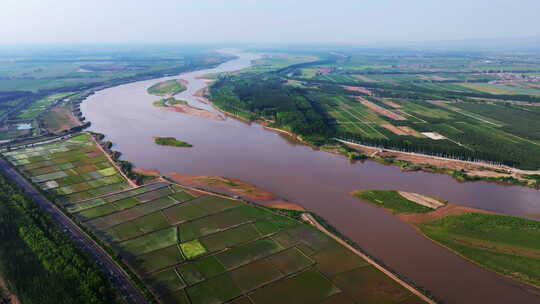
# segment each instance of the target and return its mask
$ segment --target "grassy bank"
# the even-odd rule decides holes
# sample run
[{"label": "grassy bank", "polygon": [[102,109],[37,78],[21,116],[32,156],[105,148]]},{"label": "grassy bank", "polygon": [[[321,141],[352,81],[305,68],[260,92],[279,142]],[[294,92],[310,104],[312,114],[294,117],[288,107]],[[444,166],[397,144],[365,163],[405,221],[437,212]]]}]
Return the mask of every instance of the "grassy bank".
[{"label": "grassy bank", "polygon": [[394,213],[424,213],[432,211],[433,209],[420,205],[407,199],[400,195],[397,191],[389,190],[364,190],[362,191],[356,191],[352,194],[360,199],[364,200],[377,206],[385,208],[392,211]]},{"label": "grassy bank", "polygon": [[430,222],[419,225],[422,232],[433,240],[455,251],[466,258],[471,260],[480,265],[514,279],[540,287],[540,222],[532,220],[500,215],[472,213],[449,216],[434,222]]},{"label": "grassy bank", "polygon": [[488,269],[521,282],[540,287],[540,222],[532,220],[503,215],[489,214],[483,211],[449,204],[434,211],[434,210],[418,205],[401,197],[396,191],[388,191],[370,190],[352,192],[356,197],[383,208],[391,210],[405,221],[418,228],[425,236],[471,261]]},{"label": "grassy bank", "polygon": [[176,105],[178,104],[187,105],[187,102],[183,100],[178,100],[174,98],[170,97],[172,98],[168,98],[162,99],[158,101],[153,102],[153,105],[157,107],[166,107],[170,105]]},{"label": "grassy bank", "polygon": [[175,139],[177,138],[171,137],[156,137],[155,139],[154,137],[154,142],[159,145],[171,146],[180,147],[193,147],[192,145],[186,142]]},{"label": "grassy bank", "polygon": [[157,83],[148,88],[147,91],[150,94],[159,96],[174,95],[186,90],[186,87],[178,80],[176,80],[172,79],[174,80],[169,80]]}]

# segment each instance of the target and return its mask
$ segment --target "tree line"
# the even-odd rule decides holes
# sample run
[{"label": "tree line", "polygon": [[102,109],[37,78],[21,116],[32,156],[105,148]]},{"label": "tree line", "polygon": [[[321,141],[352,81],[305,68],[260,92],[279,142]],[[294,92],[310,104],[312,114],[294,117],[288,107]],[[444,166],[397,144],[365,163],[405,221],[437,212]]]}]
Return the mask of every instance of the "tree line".
[{"label": "tree line", "polygon": [[57,226],[52,223],[52,219],[40,209],[36,205],[30,198],[4,176],[0,174],[0,243],[0,274],[7,282],[9,289],[18,296],[22,303],[28,304],[95,303],[118,303],[117,292],[101,271],[82,250],[75,246]]}]

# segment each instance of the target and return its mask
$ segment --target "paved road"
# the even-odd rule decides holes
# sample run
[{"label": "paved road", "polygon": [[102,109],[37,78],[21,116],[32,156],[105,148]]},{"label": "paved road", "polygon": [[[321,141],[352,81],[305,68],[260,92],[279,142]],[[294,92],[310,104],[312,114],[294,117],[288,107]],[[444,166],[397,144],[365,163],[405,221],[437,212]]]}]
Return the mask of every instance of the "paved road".
[{"label": "paved road", "polygon": [[0,168],[4,173],[21,187],[29,194],[41,209],[49,213],[63,231],[73,240],[75,244],[87,252],[101,267],[106,275],[121,293],[127,303],[141,304],[148,303],[146,299],[138,288],[134,284],[129,277],[111,258],[102,248],[98,245],[67,216],[58,208],[37,190],[33,186],[33,185],[14,169],[9,162],[0,158]]}]

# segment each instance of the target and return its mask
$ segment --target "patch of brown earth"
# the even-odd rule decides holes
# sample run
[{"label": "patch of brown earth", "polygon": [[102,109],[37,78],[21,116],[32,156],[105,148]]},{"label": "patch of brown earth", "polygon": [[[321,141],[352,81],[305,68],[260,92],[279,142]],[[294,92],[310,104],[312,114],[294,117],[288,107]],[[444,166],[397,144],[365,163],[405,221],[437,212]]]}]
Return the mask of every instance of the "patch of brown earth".
[{"label": "patch of brown earth", "polygon": [[211,188],[232,193],[254,201],[275,201],[277,198],[274,194],[250,184],[236,179],[213,176],[191,176],[178,173],[170,173],[169,176],[177,182],[194,186],[211,187]]},{"label": "patch of brown earth", "polygon": [[419,132],[415,130],[410,127],[406,126],[398,126],[400,127],[396,127],[409,135],[420,138],[426,137],[423,135]]},{"label": "patch of brown earth", "polygon": [[539,218],[540,218],[540,214],[536,213],[525,213],[524,216]]},{"label": "patch of brown earth", "polygon": [[347,86],[341,86],[345,89],[349,91],[355,92],[359,92],[369,96],[371,96],[374,94],[370,90],[363,87]]},{"label": "patch of brown earth", "polygon": [[48,119],[55,120],[58,125],[56,128],[48,127],[48,131],[53,132],[59,132],[64,130],[68,130],[74,127],[82,125],[77,117],[68,108],[62,107],[54,107],[44,120],[47,121]]},{"label": "patch of brown earth", "polygon": [[420,224],[424,223],[438,220],[448,216],[461,214],[466,213],[476,213],[495,214],[495,213],[483,210],[461,206],[449,203],[443,207],[437,209],[437,210],[425,213],[402,213],[397,215],[400,219],[408,223],[415,224]]},{"label": "patch of brown earth", "polygon": [[206,94],[208,90],[208,88],[206,87],[201,89],[200,89],[193,95],[199,97],[204,97]]},{"label": "patch of brown earth", "polygon": [[380,126],[392,132],[397,135],[402,136],[408,135],[407,133],[401,130],[397,127],[391,124],[387,123],[383,124],[380,125]]},{"label": "patch of brown earth", "polygon": [[434,198],[423,195],[416,193],[402,191],[398,191],[399,194],[403,197],[408,200],[429,208],[436,209],[443,207],[445,204],[439,200]]},{"label": "patch of brown earth", "polygon": [[136,168],[132,169],[133,172],[138,174],[148,176],[157,177],[161,176],[161,174],[158,170],[152,169],[145,169],[139,168]]},{"label": "patch of brown earth", "polygon": [[377,148],[368,147],[360,145],[352,144],[347,144],[347,146],[364,153],[369,155],[370,154],[379,151],[377,155],[381,157],[388,158],[410,162],[415,164],[430,165],[440,168],[443,168],[455,170],[459,170],[463,169],[468,170],[477,170],[481,171],[490,169],[484,168],[482,164],[475,164],[467,162],[463,162],[458,160],[448,160],[426,156],[396,152],[388,151]]},{"label": "patch of brown earth", "polygon": [[299,211],[305,211],[305,209],[301,206],[295,203],[283,201],[277,201],[275,202],[265,203],[261,205],[272,208],[274,208],[290,210]]},{"label": "patch of brown earth", "polygon": [[199,101],[206,104],[210,104],[210,101],[206,98],[208,90],[208,86],[197,91],[197,92],[193,95],[197,97],[198,101]]},{"label": "patch of brown earth", "polygon": [[384,116],[385,116],[394,120],[400,120],[398,121],[406,120],[406,118],[391,111],[383,108],[367,100],[360,98],[359,97],[360,102],[365,106]]},{"label": "patch of brown earth", "polygon": [[400,109],[402,106],[398,104],[388,100],[384,99],[380,99],[380,101],[389,106],[396,109]]},{"label": "patch of brown earth", "polygon": [[224,119],[221,115],[207,111],[208,110],[199,109],[192,107],[188,105],[179,104],[175,104],[175,105],[164,107],[164,109],[180,113],[207,118],[217,120],[224,120]]},{"label": "patch of brown earth", "polygon": [[470,170],[472,171],[467,171],[467,174],[472,176],[487,177],[491,177],[495,178],[502,177],[511,177],[514,175],[507,173],[494,171],[482,170]]},{"label": "patch of brown earth", "polygon": [[485,164],[468,162],[457,160],[446,159],[438,158],[427,155],[412,154],[400,152],[389,151],[382,149],[353,144],[347,144],[347,146],[372,157],[376,155],[383,158],[405,161],[413,164],[433,166],[442,169],[446,169],[456,171],[464,170],[466,174],[470,176],[489,177],[513,177],[517,179],[524,180],[521,173],[513,173],[508,170],[501,170],[501,168],[492,168]]},{"label": "patch of brown earth", "polygon": [[188,81],[184,79],[177,79],[177,82],[183,86],[186,87],[188,85]]}]

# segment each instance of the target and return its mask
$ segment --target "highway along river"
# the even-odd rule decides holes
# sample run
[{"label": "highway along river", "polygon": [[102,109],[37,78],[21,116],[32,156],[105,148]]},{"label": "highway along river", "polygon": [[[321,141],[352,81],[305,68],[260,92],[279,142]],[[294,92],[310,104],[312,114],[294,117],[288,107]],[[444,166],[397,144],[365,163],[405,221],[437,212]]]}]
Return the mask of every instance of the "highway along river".
[{"label": "highway along river", "polygon": [[[520,186],[505,186],[487,182],[461,183],[445,175],[420,172],[401,172],[398,167],[386,166],[370,161],[352,164],[342,156],[319,151],[293,141],[275,132],[264,129],[258,124],[250,124],[230,118],[220,121],[163,110],[152,105],[158,98],[147,93],[146,88],[165,79],[181,78],[188,81],[188,89],[177,96],[195,106],[217,112],[210,106],[199,102],[193,94],[206,84],[196,77],[210,73],[233,71],[248,67],[257,55],[245,53],[235,53],[239,58],[222,64],[216,68],[185,73],[178,76],[131,83],[103,90],[89,97],[81,106],[82,113],[92,124],[90,130],[105,134],[114,144],[113,149],[122,152],[123,159],[133,162],[137,167],[158,170],[163,173],[176,172],[191,175],[214,175],[240,179],[261,187],[317,213],[371,254],[402,275],[428,290],[436,297],[447,303],[540,303],[540,295],[537,290],[504,278],[470,263],[425,238],[408,225],[383,210],[361,202],[347,194],[354,189],[396,189],[433,195],[462,205],[514,215],[529,213],[540,213],[540,191]],[[195,145],[190,149],[181,149],[153,144],[153,136],[172,136]]]}]

